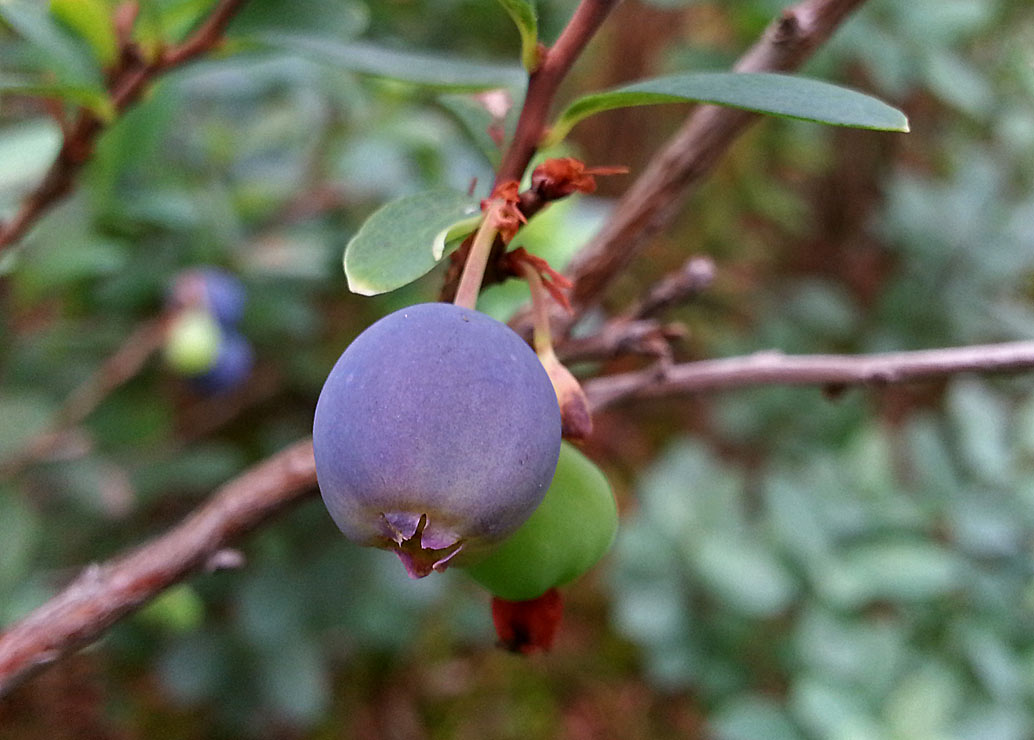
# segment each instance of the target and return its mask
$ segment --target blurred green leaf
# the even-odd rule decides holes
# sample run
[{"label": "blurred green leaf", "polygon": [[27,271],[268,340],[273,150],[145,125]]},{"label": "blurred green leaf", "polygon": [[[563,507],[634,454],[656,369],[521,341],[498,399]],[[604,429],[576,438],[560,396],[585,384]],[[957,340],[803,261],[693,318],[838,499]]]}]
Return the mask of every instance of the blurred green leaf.
[{"label": "blurred green leaf", "polygon": [[438,55],[391,49],[366,43],[344,43],[319,37],[299,34],[278,33],[262,35],[261,41],[267,45],[298,53],[338,68],[377,77],[382,77],[443,90],[482,90],[504,87],[521,89],[526,81],[522,68],[481,62],[474,62]]},{"label": "blurred green leaf", "polygon": [[444,255],[447,243],[473,230],[480,221],[481,213],[477,199],[462,193],[439,189],[408,196],[384,205],[369,217],[345,248],[344,267],[350,290],[361,295],[374,295],[390,291],[408,284],[430,271]]},{"label": "blurred green leaf", "polygon": [[974,474],[993,484],[1005,484],[1009,482],[1011,466],[1008,417],[1002,399],[992,392],[984,382],[976,379],[959,379],[951,384],[947,398],[947,409],[955,432],[961,458]]},{"label": "blurred green leaf", "polygon": [[[37,547],[37,541],[42,531],[42,523],[39,516],[21,500],[21,492],[7,487],[0,487],[0,601],[6,600],[10,589],[17,583],[24,579],[33,553]],[[0,415],[7,408],[0,398]],[[3,611],[0,609],[0,624],[3,624]]]},{"label": "blurred green leaf", "polygon": [[846,553],[843,562],[848,571],[858,582],[860,588],[859,599],[866,600],[918,601],[944,596],[963,587],[964,565],[958,556],[938,545],[919,539],[913,541],[881,542],[855,546]]},{"label": "blurred green leaf", "polygon": [[175,633],[185,633],[197,630],[204,618],[204,603],[189,584],[180,584],[169,589],[144,607],[138,614],[139,619],[167,631]]},{"label": "blurred green leaf", "polygon": [[706,587],[722,601],[735,610],[750,616],[774,616],[787,608],[798,590],[793,577],[771,552],[763,544],[727,531],[708,534],[692,543],[688,550],[697,573]]},{"label": "blurred green leaf", "polygon": [[267,706],[276,714],[292,723],[301,724],[310,722],[318,718],[330,701],[330,684],[323,655],[317,645],[295,638],[286,640],[281,638],[270,644],[263,660],[260,687]]},{"label": "blurred green leaf", "polygon": [[12,454],[36,435],[43,431],[52,420],[57,409],[57,404],[39,391],[5,389],[0,395],[0,417],[3,421],[0,425],[0,459]]},{"label": "blurred green leaf", "polygon": [[46,3],[29,0],[4,0],[0,5],[0,17],[23,38],[30,42],[32,52],[40,56],[40,70],[56,75],[58,84],[74,87],[92,87],[103,92],[103,80],[99,69],[85,47],[80,46],[76,38],[62,28],[50,14]]},{"label": "blurred green leaf", "polygon": [[295,32],[319,35],[338,41],[356,36],[364,31],[368,25],[370,12],[364,3],[347,0],[335,0],[331,3],[324,0],[264,0],[246,3],[232,21],[229,31],[231,37],[255,35],[270,32]]},{"label": "blurred green leaf", "polygon": [[762,737],[766,740],[803,740],[803,736],[795,727],[779,704],[770,698],[753,695],[743,695],[718,708],[709,724],[716,740],[758,740]]},{"label": "blurred green leaf", "polygon": [[829,738],[849,738],[853,740],[890,740],[881,731],[875,719],[859,696],[848,687],[825,681],[819,677],[802,675],[792,687],[790,701],[791,711],[798,721],[816,737]]},{"label": "blurred green leaf", "polygon": [[50,9],[52,14],[72,30],[85,39],[92,49],[95,57],[103,68],[109,67],[117,60],[119,53],[119,46],[112,17],[112,9],[109,3],[104,0],[50,0]]},{"label": "blurred green leaf", "polygon": [[78,85],[58,84],[49,84],[4,76],[0,78],[0,93],[11,93],[25,96],[61,100],[88,109],[103,121],[110,122],[115,118],[116,112],[112,101],[105,91],[99,88]]},{"label": "blurred green leaf", "polygon": [[[488,110],[484,101],[468,94],[456,94],[439,95],[438,102],[455,117],[456,117],[470,135],[475,144],[493,166],[498,166],[501,159],[501,147],[503,140],[511,130],[513,115],[507,115],[501,119]],[[497,95],[509,97],[507,92],[499,90]],[[512,114],[516,108],[511,104],[507,112]],[[498,140],[493,134],[498,134]]]},{"label": "blurred green leaf", "polygon": [[537,14],[533,3],[528,0],[499,0],[516,25],[521,37],[521,58],[523,66],[531,73],[538,67],[538,29]]},{"label": "blurred green leaf", "polygon": [[902,679],[888,698],[887,705],[888,724],[897,737],[932,740],[952,736],[952,725],[958,707],[965,699],[962,677],[938,660],[931,660]]},{"label": "blurred green leaf", "polygon": [[576,124],[585,118],[603,111],[626,107],[678,102],[695,102],[729,106],[754,112],[837,125],[893,131],[908,131],[908,121],[900,111],[870,96],[822,81],[787,75],[763,73],[692,73],[646,80],[604,92],[587,95],[570,104],[555,122],[546,140],[548,145],[561,141]]}]

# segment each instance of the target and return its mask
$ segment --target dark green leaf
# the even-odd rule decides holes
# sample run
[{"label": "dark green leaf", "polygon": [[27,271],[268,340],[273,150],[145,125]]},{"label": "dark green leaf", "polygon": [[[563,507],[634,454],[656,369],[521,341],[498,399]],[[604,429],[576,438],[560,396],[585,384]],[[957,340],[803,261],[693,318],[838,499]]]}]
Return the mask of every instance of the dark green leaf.
[{"label": "dark green leaf", "polygon": [[561,114],[547,138],[547,146],[561,141],[580,120],[600,112],[617,108],[678,102],[696,102],[728,106],[760,113],[837,125],[883,130],[908,131],[908,120],[900,111],[870,96],[825,82],[801,77],[768,73],[690,73],[646,80],[608,91],[585,96],[575,101]]},{"label": "dark green leaf", "polygon": [[109,5],[103,0],[51,0],[50,6],[52,14],[87,42],[91,48],[95,57],[102,67],[109,67],[117,60],[119,53],[119,45]]},{"label": "dark green leaf", "polygon": [[370,216],[345,248],[344,267],[350,290],[361,295],[374,295],[390,291],[408,284],[430,271],[444,254],[447,242],[473,230],[482,216],[477,199],[456,191],[439,189],[407,196],[387,204]]}]

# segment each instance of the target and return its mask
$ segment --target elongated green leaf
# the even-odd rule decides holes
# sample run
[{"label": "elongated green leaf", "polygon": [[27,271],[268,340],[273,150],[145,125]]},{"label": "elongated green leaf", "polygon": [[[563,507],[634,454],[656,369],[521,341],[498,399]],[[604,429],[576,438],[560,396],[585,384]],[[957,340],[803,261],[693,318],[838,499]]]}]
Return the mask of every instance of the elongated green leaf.
[{"label": "elongated green leaf", "polygon": [[335,66],[363,74],[388,78],[444,90],[482,90],[503,87],[523,87],[527,76],[520,67],[468,61],[437,55],[396,50],[365,43],[344,43],[322,37],[299,34],[268,34],[260,36],[263,43],[296,52]]},{"label": "elongated green leaf", "polygon": [[591,115],[616,108],[677,102],[699,102],[739,108],[759,113],[852,127],[896,131],[908,131],[907,119],[902,112],[868,95],[825,82],[802,77],[768,73],[690,73],[646,80],[608,91],[587,95],[573,102],[559,117],[547,138],[546,144],[551,145],[561,141],[578,122]]},{"label": "elongated green leaf", "polygon": [[486,157],[493,168],[498,167],[501,159],[502,143],[512,136],[516,123],[519,107],[519,101],[515,101],[513,91],[501,89],[476,95],[458,93],[443,94],[438,97],[439,104],[452,113],[467,131],[478,148]]},{"label": "elongated green leaf", "polygon": [[116,61],[119,53],[117,38],[110,8],[104,0],[51,0],[50,6],[52,14],[86,41],[90,45],[95,57],[102,67],[108,67]]},{"label": "elongated green leaf", "polygon": [[0,4],[0,18],[22,38],[29,42],[28,56],[40,69],[54,75],[59,83],[68,85],[101,86],[103,82],[98,66],[82,45],[49,14],[47,4],[25,0],[3,0]]},{"label": "elongated green leaf", "polygon": [[529,73],[534,71],[539,66],[538,43],[537,14],[534,5],[528,0],[498,0],[511,17],[517,27],[521,37],[521,54],[522,64]]},{"label": "elongated green leaf", "polygon": [[350,291],[364,295],[375,295],[402,287],[429,272],[444,255],[446,243],[473,230],[482,216],[477,198],[451,190],[437,189],[405,197],[387,204],[372,214],[346,246],[344,257],[344,267]]},{"label": "elongated green leaf", "polygon": [[39,83],[21,78],[0,77],[0,93],[10,93],[27,96],[59,99],[90,110],[103,120],[110,122],[116,115],[113,103],[105,91],[92,87],[76,85]]}]

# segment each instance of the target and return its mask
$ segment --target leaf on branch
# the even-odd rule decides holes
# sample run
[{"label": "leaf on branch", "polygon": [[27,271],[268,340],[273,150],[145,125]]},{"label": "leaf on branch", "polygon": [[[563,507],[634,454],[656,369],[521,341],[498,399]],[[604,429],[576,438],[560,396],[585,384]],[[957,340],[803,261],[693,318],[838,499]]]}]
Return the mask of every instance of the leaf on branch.
[{"label": "leaf on branch", "polygon": [[347,245],[344,254],[344,267],[350,291],[363,295],[375,295],[397,289],[421,277],[432,269],[445,255],[447,245],[476,228],[481,219],[480,201],[473,197],[453,190],[435,189],[404,197],[383,206],[371,215]]},{"label": "leaf on branch", "polygon": [[437,100],[439,104],[454,116],[470,136],[477,148],[482,152],[494,169],[498,168],[501,158],[503,145],[512,135],[516,123],[517,113],[520,106],[514,104],[514,91],[501,88],[474,94],[451,93],[440,95]]},{"label": "leaf on branch", "polygon": [[617,108],[680,102],[696,102],[739,108],[758,113],[835,125],[881,130],[908,132],[908,120],[901,111],[871,96],[827,82],[796,76],[771,73],[687,73],[645,80],[622,87],[585,96],[575,101],[560,115],[542,146],[550,146],[562,141],[578,122],[594,114]]},{"label": "leaf on branch", "polygon": [[537,17],[537,13],[533,3],[528,0],[499,0],[499,1],[516,25],[521,37],[521,56],[522,64],[529,73],[534,71],[539,65]]},{"label": "leaf on branch", "polygon": [[104,83],[97,63],[77,39],[57,22],[44,4],[22,0],[6,0],[0,3],[0,19],[28,43],[32,66],[51,75],[61,84],[101,87]]},{"label": "leaf on branch", "polygon": [[88,43],[95,57],[102,67],[109,67],[117,60],[119,53],[119,45],[109,5],[103,0],[50,0],[50,13]]},{"label": "leaf on branch", "polygon": [[366,75],[382,77],[438,89],[475,91],[503,87],[523,89],[526,76],[521,67],[469,61],[438,55],[397,50],[365,43],[344,43],[320,37],[301,34],[264,34],[259,38],[262,43],[308,56],[318,61]]},{"label": "leaf on branch", "polygon": [[112,121],[116,115],[114,104],[109,96],[104,90],[86,86],[55,83],[51,84],[36,82],[19,78],[0,77],[0,93],[10,93],[33,97],[40,97],[61,100],[89,110],[106,123]]}]

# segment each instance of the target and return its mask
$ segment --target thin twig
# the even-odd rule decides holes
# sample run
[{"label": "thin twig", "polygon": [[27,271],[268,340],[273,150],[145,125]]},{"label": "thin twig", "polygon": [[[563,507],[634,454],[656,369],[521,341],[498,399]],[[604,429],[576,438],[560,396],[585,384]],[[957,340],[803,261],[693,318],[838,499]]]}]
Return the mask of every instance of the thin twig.
[{"label": "thin twig", "polygon": [[969,372],[986,374],[1034,370],[1034,340],[1009,343],[865,355],[822,355],[788,356],[776,351],[763,351],[750,356],[692,362],[672,366],[660,373],[652,369],[595,378],[583,384],[593,409],[598,410],[624,400],[721,391],[755,386],[822,386],[835,390],[861,385],[880,386],[938,379]]},{"label": "thin twig", "polygon": [[0,697],[33,674],[91,642],[122,617],[138,609],[169,586],[202,569],[212,556],[224,549],[232,541],[262,524],[266,519],[308,494],[316,483],[311,439],[294,444],[226,484],[204,505],[171,530],[134,551],[106,563],[87,567],[71,585],[38,609],[0,634]]},{"label": "thin twig", "polygon": [[165,337],[167,318],[163,316],[142,323],[129,335],[116,352],[104,361],[98,369],[70,394],[50,424],[6,459],[0,459],[0,476],[15,476],[26,465],[47,455],[60,445],[68,430],[80,423],[115,390],[138,374],[150,356],[160,348]]},{"label": "thin twig", "polygon": [[[138,609],[172,585],[200,571],[211,557],[234,539],[260,526],[266,519],[302,499],[316,483],[311,439],[296,443],[227,483],[204,505],[169,532],[126,555],[86,569],[75,582],[38,609],[0,635],[0,697],[24,679],[92,641],[121,618]],[[839,387],[869,384],[881,385],[943,378],[965,372],[1010,372],[1034,369],[1034,341],[1003,344],[858,356],[785,356],[771,351],[744,357],[688,363],[671,367],[663,374],[650,370],[598,378],[583,384],[594,412],[625,399],[717,391],[765,385],[811,385]]]},{"label": "thin twig", "polygon": [[[70,193],[79,172],[91,157],[98,138],[108,124],[92,111],[82,108],[73,122],[63,127],[62,145],[55,159],[37,187],[25,197],[15,215],[0,225],[0,251],[20,240],[32,225],[50,208]],[[148,61],[128,45],[121,50],[118,64],[108,73],[108,91],[117,114],[121,114],[139,99],[156,77],[213,49],[221,42],[223,33],[233,16],[247,0],[220,0],[209,16],[196,31],[180,44],[167,49],[154,60]]]},{"label": "thin twig", "polygon": [[606,322],[600,330],[586,337],[568,338],[556,346],[557,356],[565,363],[606,360],[625,355],[638,355],[658,358],[672,356],[671,343],[683,338],[687,333],[685,327],[677,323],[666,324],[654,319],[631,319],[620,317]]}]

